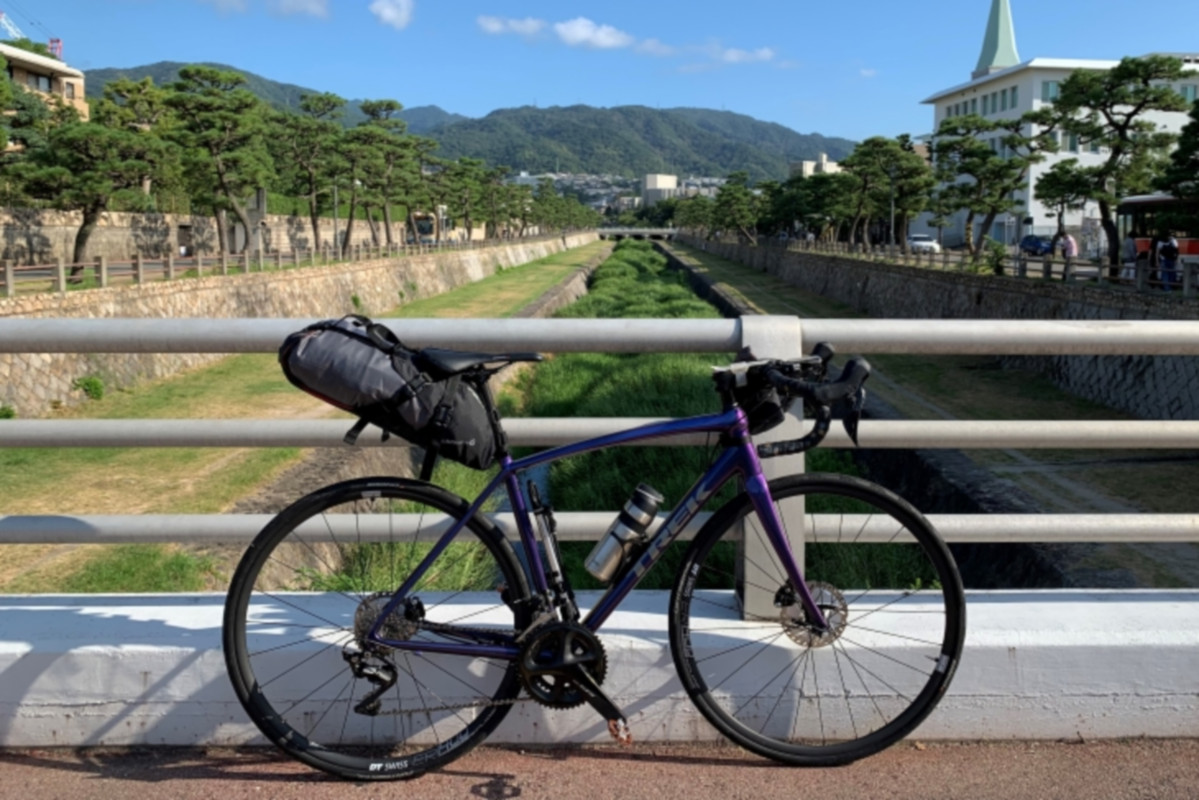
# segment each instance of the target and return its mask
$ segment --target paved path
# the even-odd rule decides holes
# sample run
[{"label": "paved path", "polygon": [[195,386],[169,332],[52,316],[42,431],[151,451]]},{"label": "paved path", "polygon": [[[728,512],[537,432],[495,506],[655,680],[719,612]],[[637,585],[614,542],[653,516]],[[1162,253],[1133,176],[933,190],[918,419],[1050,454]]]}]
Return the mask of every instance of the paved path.
[{"label": "paved path", "polygon": [[413,781],[365,785],[340,782],[276,756],[272,750],[227,751],[33,751],[0,753],[0,797],[24,800],[110,800],[129,797],[198,800],[253,798],[320,800],[327,798],[510,798],[560,800],[614,798],[713,800],[785,798],[877,800],[935,800],[944,798],[1046,800],[1193,800],[1199,792],[1199,740],[1137,740],[1087,743],[1027,742],[992,744],[933,744],[905,743],[865,761],[837,769],[790,769],[769,763],[727,745],[643,746],[625,750],[609,747],[537,750],[482,748],[441,770]]}]

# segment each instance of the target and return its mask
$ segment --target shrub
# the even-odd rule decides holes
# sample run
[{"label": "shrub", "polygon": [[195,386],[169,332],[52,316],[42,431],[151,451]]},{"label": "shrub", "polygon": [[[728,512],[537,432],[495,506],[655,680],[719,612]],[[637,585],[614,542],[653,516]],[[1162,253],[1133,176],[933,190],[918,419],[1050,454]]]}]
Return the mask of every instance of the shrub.
[{"label": "shrub", "polygon": [[16,416],[16,410],[10,405],[5,404],[0,406],[0,419],[14,419]]},{"label": "shrub", "polygon": [[73,388],[81,390],[89,399],[97,401],[103,399],[105,388],[102,380],[99,376],[93,375],[77,378],[72,384]]}]

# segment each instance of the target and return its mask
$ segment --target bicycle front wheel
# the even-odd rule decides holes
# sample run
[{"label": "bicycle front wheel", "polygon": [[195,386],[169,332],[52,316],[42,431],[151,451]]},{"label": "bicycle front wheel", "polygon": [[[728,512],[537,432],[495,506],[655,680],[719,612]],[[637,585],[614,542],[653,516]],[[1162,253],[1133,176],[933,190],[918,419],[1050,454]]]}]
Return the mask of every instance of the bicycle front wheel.
[{"label": "bicycle front wheel", "polygon": [[[225,609],[223,640],[228,670],[237,696],[258,728],[288,754],[312,766],[354,780],[409,778],[440,766],[470,750],[501,722],[521,689],[515,661],[383,647],[366,639],[394,594],[427,555],[441,532],[468,512],[468,503],[447,491],[421,482],[369,477],[333,485],[302,498],[273,519],[248,548],[233,578]],[[403,603],[380,623],[381,638],[393,641],[509,644],[527,623],[527,582],[508,542],[490,521],[476,514],[419,579]]]},{"label": "bicycle front wheel", "polygon": [[752,752],[789,764],[817,766],[839,765],[873,754],[906,736],[930,713],[948,686],[959,659],[965,634],[965,600],[959,574],[947,548],[925,518],[907,502],[881,487],[850,476],[809,474],[770,482],[771,497],[792,541],[806,539],[804,579],[828,623],[826,631],[811,625],[746,494],[733,499],[710,519],[690,547],[671,596],[670,635],[675,664],[686,691],[702,714],[724,735]]}]

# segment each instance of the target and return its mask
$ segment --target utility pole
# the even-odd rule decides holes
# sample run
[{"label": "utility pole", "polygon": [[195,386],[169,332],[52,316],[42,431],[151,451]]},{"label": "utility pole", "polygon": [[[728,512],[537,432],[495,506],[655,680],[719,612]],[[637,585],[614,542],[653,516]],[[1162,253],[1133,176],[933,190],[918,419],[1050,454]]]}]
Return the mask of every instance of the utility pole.
[{"label": "utility pole", "polygon": [[893,164],[888,167],[888,173],[890,181],[890,218],[889,233],[890,245],[892,249],[896,246],[894,226],[895,216],[895,184],[894,182],[895,168]]}]

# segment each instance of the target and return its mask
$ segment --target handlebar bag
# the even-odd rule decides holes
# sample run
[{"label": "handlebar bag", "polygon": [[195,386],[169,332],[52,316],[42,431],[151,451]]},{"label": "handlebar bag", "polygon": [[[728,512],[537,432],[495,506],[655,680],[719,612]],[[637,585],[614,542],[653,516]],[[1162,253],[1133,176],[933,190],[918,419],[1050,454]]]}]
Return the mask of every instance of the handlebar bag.
[{"label": "handlebar bag", "polygon": [[359,416],[360,422],[347,434],[346,441],[352,444],[367,421],[426,449],[476,469],[486,469],[494,463],[497,447],[490,417],[476,388],[458,376],[435,381],[420,367],[422,351],[405,347],[388,328],[359,315],[318,322],[288,336],[278,352],[284,374],[293,385],[325,402]]}]

